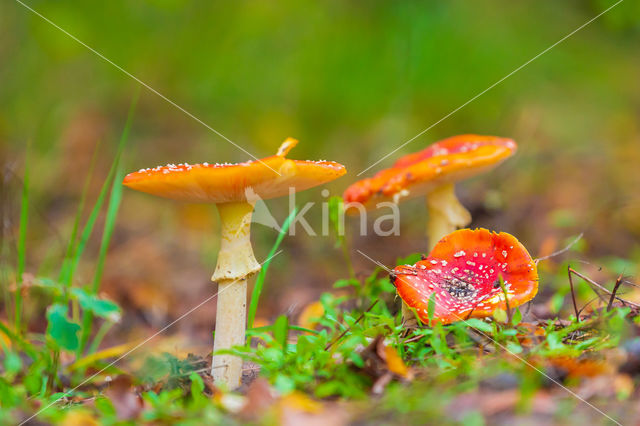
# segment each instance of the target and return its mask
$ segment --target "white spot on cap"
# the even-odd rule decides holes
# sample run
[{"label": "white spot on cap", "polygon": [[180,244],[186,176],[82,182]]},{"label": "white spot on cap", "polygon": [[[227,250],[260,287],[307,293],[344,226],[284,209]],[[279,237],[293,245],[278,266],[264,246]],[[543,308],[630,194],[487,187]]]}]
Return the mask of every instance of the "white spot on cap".
[{"label": "white spot on cap", "polygon": [[401,199],[408,196],[411,193],[406,189],[402,189],[402,190],[398,192],[393,195],[393,200],[394,204],[398,204],[400,200]]}]

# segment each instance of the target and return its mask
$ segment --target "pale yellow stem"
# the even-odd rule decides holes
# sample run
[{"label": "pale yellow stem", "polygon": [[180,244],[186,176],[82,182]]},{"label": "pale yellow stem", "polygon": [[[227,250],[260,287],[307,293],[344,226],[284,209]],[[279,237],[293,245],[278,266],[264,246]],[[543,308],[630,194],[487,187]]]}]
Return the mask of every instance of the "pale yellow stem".
[{"label": "pale yellow stem", "polygon": [[440,186],[426,196],[426,203],[428,212],[427,229],[427,234],[429,241],[429,251],[431,251],[438,241],[455,230],[469,225],[471,221],[471,216],[467,209],[460,203],[455,194],[454,183]]},{"label": "pale yellow stem", "polygon": [[[260,264],[255,260],[250,240],[250,229],[253,204],[246,202],[217,204],[221,222],[221,244],[216,269],[211,280],[218,283],[218,290],[216,320],[216,330],[214,342],[214,352],[223,349],[229,349],[235,346],[245,345],[247,289],[247,279],[260,270]],[[232,355],[214,355],[212,363],[212,375],[216,384],[224,384],[230,389],[234,389],[240,386],[242,374],[242,359]]]}]

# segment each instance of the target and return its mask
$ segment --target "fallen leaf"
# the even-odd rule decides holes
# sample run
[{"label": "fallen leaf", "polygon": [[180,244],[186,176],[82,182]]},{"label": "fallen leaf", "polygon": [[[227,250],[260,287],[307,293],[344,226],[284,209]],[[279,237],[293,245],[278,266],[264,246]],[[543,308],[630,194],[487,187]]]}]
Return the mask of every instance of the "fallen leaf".
[{"label": "fallen leaf", "polygon": [[261,417],[267,409],[273,405],[275,401],[274,391],[267,380],[263,378],[258,378],[249,385],[246,395],[246,401],[239,414],[245,419],[257,419]]},{"label": "fallen leaf", "polygon": [[383,351],[384,355],[383,359],[385,360],[390,371],[404,378],[408,378],[410,372],[394,348],[390,346],[385,346]]},{"label": "fallen leaf", "polygon": [[320,402],[312,399],[300,392],[295,391],[279,399],[276,408],[281,425],[286,426],[295,426],[299,425],[312,426],[323,426],[327,425],[336,426],[346,425],[348,421],[348,417],[347,413],[335,404],[330,404],[324,405]]},{"label": "fallen leaf", "polygon": [[580,359],[568,357],[554,357],[552,358],[548,358],[548,362],[554,367],[564,369],[567,373],[568,377],[573,378],[590,377],[594,377],[612,372],[612,367],[606,362],[601,360],[585,359]]},{"label": "fallen leaf", "polygon": [[63,426],[98,426],[99,423],[97,421],[90,413],[84,410],[76,409],[69,412],[64,418],[60,424]]},{"label": "fallen leaf", "polygon": [[112,380],[105,393],[112,403],[116,411],[118,420],[129,420],[137,418],[143,408],[143,401],[134,389],[132,378],[126,375],[121,375]]},{"label": "fallen leaf", "polygon": [[138,342],[132,342],[124,344],[111,347],[94,353],[86,356],[76,361],[68,367],[70,371],[71,371],[86,367],[91,365],[95,362],[108,358],[117,357],[121,355],[129,350],[139,344]]},{"label": "fallen leaf", "polygon": [[301,392],[295,391],[288,394],[281,398],[280,403],[282,406],[296,409],[296,410],[305,412],[310,413],[319,413],[322,409],[322,405],[321,403],[310,398],[305,394]]},{"label": "fallen leaf", "polygon": [[359,354],[365,362],[362,371],[371,377],[374,384],[371,391],[375,394],[381,394],[386,386],[394,377],[406,380],[412,380],[414,376],[413,371],[406,366],[401,358],[398,354],[395,348],[386,345],[383,336],[379,335],[371,341],[368,346],[361,350]]},{"label": "fallen leaf", "polygon": [[322,305],[319,301],[317,301],[307,305],[303,310],[299,316],[298,320],[298,324],[302,327],[309,329],[314,329],[318,325],[318,321],[324,314],[324,309]]},{"label": "fallen leaf", "polygon": [[372,387],[371,392],[375,395],[381,395],[386,387],[393,379],[393,375],[389,371],[378,378],[374,383]]}]

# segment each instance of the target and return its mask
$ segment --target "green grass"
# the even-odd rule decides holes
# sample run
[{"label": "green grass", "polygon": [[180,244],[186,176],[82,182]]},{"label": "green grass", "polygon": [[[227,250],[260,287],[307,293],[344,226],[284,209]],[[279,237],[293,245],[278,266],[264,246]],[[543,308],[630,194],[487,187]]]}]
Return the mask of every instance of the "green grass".
[{"label": "green grass", "polygon": [[[121,184],[124,174],[122,166],[120,165],[112,182],[111,194],[108,205],[100,248],[96,264],[95,272],[90,291],[93,295],[98,294],[108,247],[114,230],[116,217],[122,194],[122,186]],[[83,319],[83,331],[80,343],[80,349],[84,350],[91,333],[93,318],[92,312],[85,312]]]},{"label": "green grass", "polygon": [[23,275],[25,271],[26,259],[26,242],[29,208],[29,174],[28,161],[25,161],[25,165],[22,190],[20,214],[19,233],[17,249],[17,264],[15,280],[16,286],[14,302],[15,317],[14,320],[14,329],[20,333],[22,326],[22,291]]},{"label": "green grass", "polygon": [[[61,283],[65,283],[68,288],[71,284],[73,273],[72,266],[72,261],[76,247],[77,235],[79,228],[86,201],[98,154],[101,144],[99,141],[94,149],[94,150],[81,195],[78,205],[71,232],[62,264],[59,275],[58,280]],[[101,203],[101,199],[99,195],[96,204]],[[94,205],[94,210],[99,211],[100,208]],[[65,301],[66,299],[67,294],[65,291]],[[89,228],[93,229],[93,225]]]},{"label": "green grass", "polygon": [[284,222],[274,243],[256,279],[252,293],[250,304],[248,311],[247,326],[248,329],[253,328],[253,325],[257,311],[260,297],[261,296],[267,272],[273,257],[276,255],[280,245],[297,213],[298,210],[296,206],[290,213]]},{"label": "green grass", "polygon": [[[557,358],[598,359],[630,343],[640,328],[638,318],[629,308],[599,309],[579,320],[569,315],[570,321],[560,326],[561,312],[571,313],[564,263],[559,265],[553,274],[543,273],[541,281],[558,289],[550,301],[559,308],[558,317],[538,324],[543,337],[535,337],[520,308],[499,312],[492,318],[468,320],[448,325],[423,326],[410,331],[403,329],[394,290],[385,272],[378,266],[368,277],[356,276],[346,264],[349,278],[336,281],[335,288],[342,294],[324,293],[319,300],[323,309],[311,326],[294,325],[293,319],[281,314],[272,324],[254,329],[253,325],[270,265],[298,211],[294,208],[285,221],[256,280],[248,312],[248,340],[255,344],[230,350],[260,367],[260,374],[281,397],[297,392],[322,403],[339,399],[348,402],[359,421],[379,423],[392,416],[394,423],[411,423],[415,416],[444,419],[445,423],[485,422],[480,406],[465,413],[462,420],[452,418],[445,408],[466,392],[482,393],[484,385],[506,375],[514,382],[520,399],[518,411],[527,414],[538,391],[548,392],[549,368]],[[240,420],[220,399],[211,398],[205,385],[207,367],[200,368],[201,359],[178,359],[166,353],[148,357],[141,367],[111,366],[80,390],[68,391],[87,378],[89,372],[107,367],[109,358],[82,358],[82,366],[72,371],[61,363],[61,354],[74,352],[79,356],[95,353],[121,311],[117,305],[97,295],[122,195],[123,168],[120,158],[129,131],[135,102],[133,101],[115,160],[76,245],[66,251],[73,256],[65,279],[70,280],[105,203],[105,221],[92,282],[85,288],[41,277],[35,283],[50,294],[52,302],[47,311],[48,327],[45,335],[24,334],[20,328],[11,329],[0,322],[0,332],[10,339],[11,348],[1,341],[4,373],[0,377],[0,415],[18,421],[18,412],[34,412],[33,400],[45,406],[55,401],[55,408],[39,413],[38,420],[59,423],[70,411],[95,416],[104,424],[118,424],[118,405],[98,389],[107,374],[114,377],[128,370],[147,406],[139,416],[121,424],[180,421],[184,424],[198,424],[204,420],[233,424]],[[592,410],[557,387],[553,399],[568,410]],[[22,242],[26,233],[29,181],[26,175],[20,225]],[[575,284],[576,296],[583,301],[592,296],[586,281]],[[269,409],[253,420],[270,425],[278,415]],[[81,323],[68,312],[69,303],[83,314]],[[613,267],[630,267],[632,260],[607,261]],[[402,368],[390,361],[388,350],[398,355]],[[413,263],[418,254],[399,259],[397,263]],[[554,418],[561,423],[569,418],[560,410]],[[346,246],[345,238],[339,238],[336,250]],[[71,402],[93,399],[93,406]],[[22,245],[19,258],[23,262],[27,251]],[[430,300],[428,310],[431,319],[435,300]],[[72,234],[80,227],[77,213]],[[390,375],[384,385],[379,384],[383,375]],[[88,343],[94,327],[98,327],[92,342]],[[63,376],[70,377],[70,385],[60,381]],[[572,386],[573,382],[560,378],[562,384]],[[332,221],[337,236],[339,221]],[[372,391],[376,393],[376,403],[371,403]],[[628,401],[622,395],[618,405]],[[24,272],[24,263],[15,268]],[[58,302],[63,294],[67,303]]]},{"label": "green grass", "polygon": [[[395,423],[410,424],[418,416],[424,419],[440,418],[446,424],[486,421],[479,408],[470,410],[457,420],[446,409],[463,394],[482,391],[486,384],[507,377],[514,382],[520,399],[518,410],[525,414],[530,411],[533,399],[539,391],[554,392],[554,402],[588,416],[598,415],[588,407],[558,387],[548,388],[547,368],[557,357],[582,358],[586,354],[596,359],[625,345],[638,329],[637,321],[628,308],[601,309],[578,322],[562,325],[556,319],[540,322],[545,335],[533,340],[529,323],[523,323],[521,311],[485,319],[473,319],[448,325],[423,326],[407,333],[400,325],[400,315],[391,290],[387,274],[377,267],[369,277],[360,277],[358,285],[343,286],[343,279],[335,283],[340,290],[351,289],[340,296],[325,292],[320,298],[323,309],[312,329],[295,325],[287,316],[281,315],[271,325],[249,329],[248,334],[258,345],[235,348],[233,352],[258,365],[262,377],[268,381],[279,396],[300,392],[317,401],[329,403],[337,398],[349,403],[361,422],[384,423],[391,417]],[[231,424],[241,421],[221,399],[208,396],[205,384],[207,367],[200,369],[201,358],[178,359],[168,354],[158,354],[146,359],[142,367],[128,367],[147,406],[139,416],[123,423],[180,421],[184,424],[196,424],[206,420]],[[65,371],[61,366],[8,329],[0,327],[10,337],[16,348],[46,367],[38,382],[27,387],[19,382],[13,388],[0,384],[0,394],[5,405],[0,410],[11,417],[11,407],[25,407],[24,398],[31,397],[47,403],[64,396],[55,409],[46,410],[38,416],[41,421],[58,422],[69,412],[88,413],[107,425],[118,422],[117,404],[109,396],[87,385],[71,394],[54,393],[60,386],[52,373]],[[71,294],[83,308],[100,312],[97,299],[86,300],[91,292],[79,293],[75,291]],[[380,357],[389,350],[398,354],[409,372],[407,376],[397,373],[389,359]],[[254,420],[260,424],[272,424],[277,413],[267,409]],[[287,223],[296,215],[293,211],[274,242],[270,256],[276,253],[285,234]],[[391,380],[379,390],[374,404],[371,395],[383,374],[391,374]],[[71,403],[71,396],[76,400],[95,397],[93,406]],[[110,327],[104,321],[93,343],[98,342]],[[103,373],[113,377],[123,371],[113,365]],[[107,363],[97,360],[83,368],[103,368]],[[550,283],[564,274],[560,267],[556,275],[543,277]],[[558,422],[569,421],[561,409],[554,418]],[[260,280],[261,289],[266,283],[266,274]],[[103,381],[102,376],[95,378],[97,386]],[[523,342],[523,337],[532,338],[531,342]]]},{"label": "green grass", "polygon": [[63,279],[63,283],[69,288],[73,283],[73,278],[93,231],[98,218],[101,212],[109,190],[114,179],[121,150],[117,150],[116,157],[107,176],[99,194],[94,204],[88,217],[82,232],[73,252],[72,260],[68,266],[65,265],[63,270],[60,275]]},{"label": "green grass", "polygon": [[[548,304],[556,317],[538,322],[524,321],[524,308],[501,310],[489,319],[474,318],[444,326],[440,324],[409,330],[403,329],[394,288],[383,269],[377,266],[368,277],[356,274],[350,262],[348,246],[339,217],[341,203],[334,198],[331,210],[336,247],[345,255],[345,278],[334,283],[336,292],[323,293],[319,299],[323,311],[310,324],[294,325],[295,318],[280,314],[270,326],[253,327],[270,267],[298,210],[294,209],[284,222],[257,277],[248,311],[248,341],[253,343],[230,351],[257,365],[279,402],[284,404],[287,395],[304,395],[313,402],[328,406],[338,399],[349,406],[357,422],[410,424],[418,418],[428,421],[436,418],[447,424],[482,424],[496,419],[483,416],[481,405],[458,416],[447,409],[463,395],[486,393],[486,384],[508,377],[519,400],[511,415],[528,414],[538,393],[551,393],[559,408],[552,418],[559,423],[570,421],[577,410],[591,420],[599,414],[558,387],[548,385],[551,379],[571,388],[580,384],[575,378],[551,376],[557,359],[604,360],[637,341],[640,330],[640,318],[629,307],[599,308],[577,320],[572,314],[566,261],[541,274],[541,285],[552,290],[548,300],[533,303]],[[0,418],[15,422],[51,403],[53,407],[37,415],[39,421],[57,423],[67,419],[69,413],[90,415],[104,424],[137,424],[141,422],[196,424],[204,422],[236,424],[247,420],[236,413],[228,399],[245,397],[239,394],[222,394],[207,387],[209,366],[196,356],[181,360],[170,354],[156,354],[137,362],[108,365],[117,355],[99,356],[99,346],[122,312],[116,304],[99,296],[100,284],[121,201],[124,170],[121,158],[131,127],[137,96],[132,102],[113,163],[79,236],[81,218],[93,169],[91,164],[75,218],[58,280],[37,276],[33,283],[50,302],[46,311],[47,328],[44,333],[26,333],[18,315],[24,302],[18,290],[14,299],[16,316],[14,328],[0,322],[0,332],[10,343],[0,340],[3,355],[0,379]],[[138,393],[146,404],[143,411],[129,420],[119,419],[118,400],[109,394],[106,378],[123,374],[130,375],[135,387],[121,391]],[[105,217],[98,253],[91,261],[95,267],[92,281],[86,286],[75,285],[74,275],[102,213]],[[26,244],[29,204],[29,167],[25,167],[20,214],[16,278],[25,272]],[[638,259],[606,258],[602,261],[615,276],[621,270],[632,270]],[[278,420],[278,409],[265,409],[249,420],[259,424],[272,424]],[[587,281],[578,281],[574,288],[577,299],[585,304],[593,295]],[[621,407],[634,403],[628,395],[619,392],[613,402]],[[414,263],[420,256],[415,253],[395,263]],[[79,388],[74,388],[103,367],[105,371]],[[433,297],[428,304],[428,319],[433,320],[435,301]],[[80,366],[74,369],[67,360],[75,353]],[[578,255],[578,246],[568,254]]]},{"label": "green grass", "polygon": [[[98,293],[103,273],[104,265],[109,245],[115,226],[116,219],[122,196],[123,187],[121,183],[124,177],[124,169],[121,163],[121,156],[129,136],[135,109],[139,95],[139,88],[131,103],[125,125],[121,136],[116,155],[107,179],[100,194],[100,207],[106,194],[105,188],[110,184],[110,196],[106,214],[102,237],[93,280],[91,286],[91,292],[94,296]],[[84,351],[92,331],[93,313],[89,311],[85,311],[82,321],[82,331],[78,353],[79,357]],[[95,223],[95,216],[92,221]]]}]

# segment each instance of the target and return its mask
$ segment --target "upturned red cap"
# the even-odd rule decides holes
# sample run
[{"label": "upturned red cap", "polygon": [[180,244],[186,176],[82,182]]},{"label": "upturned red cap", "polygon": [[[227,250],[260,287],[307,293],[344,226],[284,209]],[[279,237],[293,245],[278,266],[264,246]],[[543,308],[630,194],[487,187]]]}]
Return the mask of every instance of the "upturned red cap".
[{"label": "upturned red cap", "polygon": [[433,314],[433,321],[445,324],[473,317],[484,317],[492,315],[496,309],[506,309],[504,293],[500,285],[501,277],[507,293],[510,308],[521,305],[532,299],[536,295],[538,287],[538,277],[536,265],[523,245],[512,235],[505,233],[494,233],[484,229],[463,229],[454,232],[441,239],[427,258],[412,265],[397,266],[393,271],[392,279],[398,294],[408,306],[415,309],[420,319],[425,323],[429,324],[429,313],[428,308],[430,297],[434,295],[435,308]]}]

